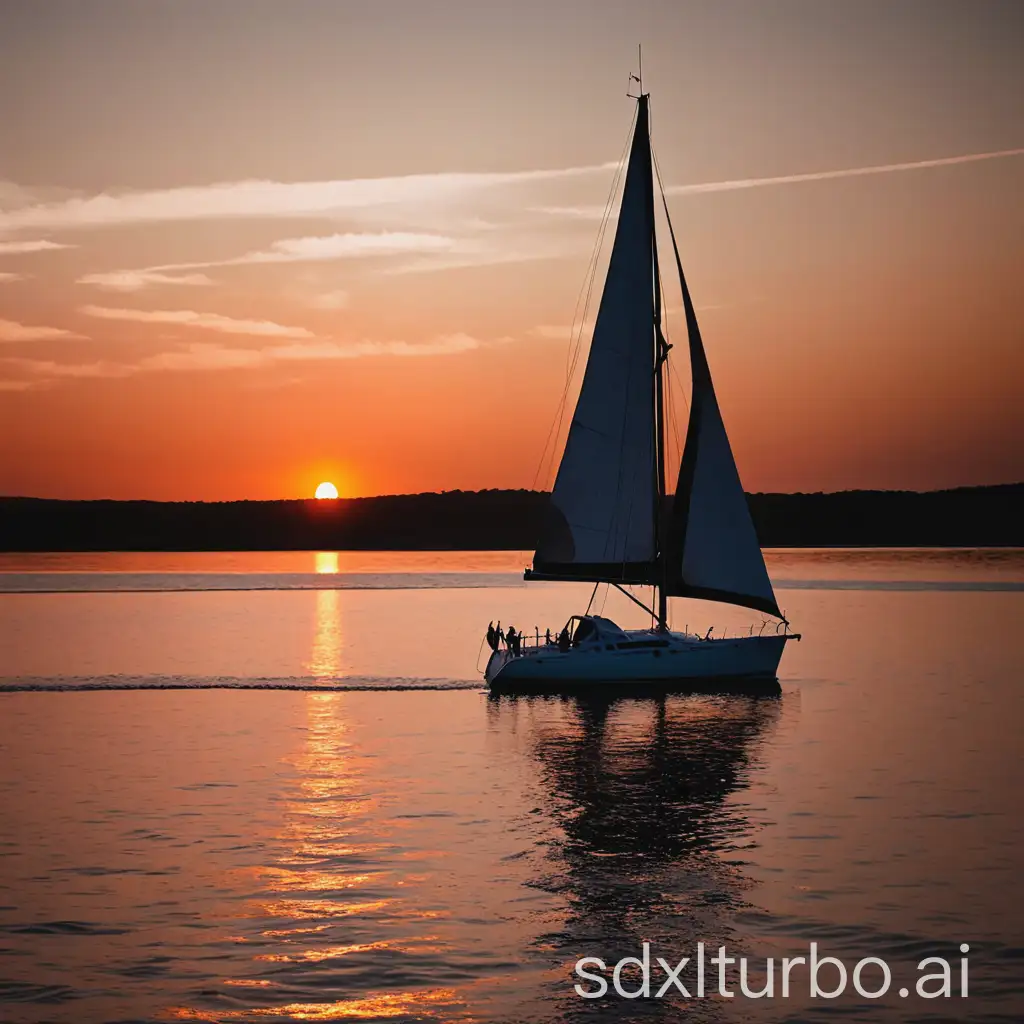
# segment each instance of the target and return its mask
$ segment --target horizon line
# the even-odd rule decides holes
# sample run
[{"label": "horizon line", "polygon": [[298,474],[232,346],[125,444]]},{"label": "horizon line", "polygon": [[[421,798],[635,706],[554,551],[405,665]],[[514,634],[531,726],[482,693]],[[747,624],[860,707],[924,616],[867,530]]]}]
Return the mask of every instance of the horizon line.
[{"label": "horizon line", "polygon": [[[81,504],[100,502],[127,504],[261,504],[295,502],[314,502],[329,507],[328,502],[347,502],[397,498],[438,497],[455,494],[472,495],[495,493],[522,493],[550,495],[550,490],[519,487],[468,489],[457,488],[435,491],[416,491],[344,496],[333,499],[318,499],[313,496],[266,498],[187,499],[127,498],[57,498],[28,495],[0,495],[0,502],[28,501],[72,503]],[[970,490],[992,490],[1006,488],[1024,488],[1023,480],[986,484],[964,484],[921,490],[902,488],[851,488],[829,491],[743,491],[748,496],[810,497],[855,494],[910,494],[923,496]]]}]

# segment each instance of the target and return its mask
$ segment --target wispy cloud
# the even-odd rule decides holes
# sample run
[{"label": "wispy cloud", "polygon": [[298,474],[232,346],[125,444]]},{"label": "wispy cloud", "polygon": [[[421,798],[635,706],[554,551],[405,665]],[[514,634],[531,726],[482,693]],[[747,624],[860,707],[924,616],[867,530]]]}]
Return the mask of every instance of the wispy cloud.
[{"label": "wispy cloud", "polygon": [[130,224],[204,219],[305,217],[400,204],[419,204],[452,200],[480,190],[599,173],[614,168],[614,163],[560,169],[473,173],[439,173],[376,178],[287,183],[268,181],[242,181],[194,187],[94,195],[47,203],[27,205],[0,212],[0,231],[98,228]]},{"label": "wispy cloud", "polygon": [[279,240],[266,249],[252,251],[239,256],[216,261],[194,262],[163,265],[147,269],[142,273],[175,271],[244,265],[328,261],[415,253],[436,253],[449,251],[457,247],[457,240],[443,235],[385,231],[381,232],[333,234],[329,236],[311,236]]},{"label": "wispy cloud", "polygon": [[196,271],[220,267],[269,264],[316,262],[413,254],[436,254],[455,251],[460,244],[451,237],[436,234],[385,232],[342,233],[325,236],[310,236],[278,240],[266,248],[219,260],[166,264],[143,268],[88,274],[79,278],[78,283],[113,291],[132,292],[154,285],[207,285],[215,283],[208,277]]},{"label": "wispy cloud", "polygon": [[[49,240],[0,241],[0,255],[37,253],[38,252],[74,248],[71,244],[53,242]],[[5,214],[0,210],[0,224]]]},{"label": "wispy cloud", "polygon": [[573,205],[543,206],[530,208],[533,212],[572,219],[587,220],[602,220],[607,213],[614,218],[618,213],[614,207],[610,210],[605,206],[595,205]]},{"label": "wispy cloud", "polygon": [[439,337],[427,342],[413,343],[402,341],[373,341],[341,342],[327,341],[318,343],[278,346],[264,350],[271,360],[324,360],[347,359],[379,356],[420,357],[457,354],[479,348],[484,344],[472,336],[460,332]]},{"label": "wispy cloud", "polygon": [[836,170],[767,177],[719,181],[670,186],[665,190],[668,195],[680,195],[739,190],[760,187],[872,175],[885,174],[964,164],[981,161],[1014,157],[1024,155],[1024,148],[968,154],[927,160],[848,168]]},{"label": "wispy cloud", "polygon": [[39,325],[27,325],[4,319],[0,319],[0,342],[21,342],[60,339],[82,339],[83,335],[64,329]]},{"label": "wispy cloud", "polygon": [[25,390],[42,385],[56,379],[78,379],[117,378],[129,376],[134,372],[134,368],[126,364],[102,361],[75,364],[30,358],[8,357],[2,361],[8,365],[21,369],[31,374],[33,379],[6,382],[12,385],[11,390]]},{"label": "wispy cloud", "polygon": [[446,236],[405,232],[379,232],[375,233],[349,233],[320,237],[309,237],[281,240],[274,243],[268,250],[253,252],[230,261],[230,263],[267,263],[334,260],[406,253],[430,253],[448,251],[456,246],[455,240]]},{"label": "wispy cloud", "polygon": [[[76,229],[174,221],[234,218],[296,218],[388,207],[446,202],[498,187],[536,183],[605,173],[618,167],[614,162],[574,167],[510,172],[453,172],[373,178],[306,182],[242,181],[192,187],[81,196],[44,203],[32,202],[29,190],[10,185],[11,196],[0,211],[0,231]],[[670,186],[670,194],[691,194],[922,169],[1024,155],[1024,147],[932,159],[780,176],[707,182]],[[0,252],[25,252],[66,247],[66,243],[32,241],[0,243]],[[571,216],[601,217],[603,207],[548,207]]]},{"label": "wispy cloud", "polygon": [[[234,266],[327,261],[380,257],[409,256],[414,258],[386,269],[387,274],[418,273],[505,263],[522,262],[565,255],[562,250],[535,248],[529,251],[505,250],[481,244],[474,239],[456,239],[445,235],[402,232],[379,232],[375,233],[350,233],[279,240],[268,248],[221,260],[158,265],[146,268],[85,275],[77,283],[96,285],[110,290],[135,291],[149,283],[213,283],[206,279],[201,282],[190,278],[204,276],[185,273],[178,279],[172,275],[203,269]],[[347,301],[347,293],[336,291],[311,303],[316,308],[338,308]]]},{"label": "wispy cloud", "polygon": [[282,325],[274,322],[237,319],[217,314],[199,312],[191,310],[156,310],[152,311],[103,307],[91,305],[80,306],[80,313],[93,317],[110,320],[160,324],[169,324],[196,327],[228,334],[312,339],[316,336],[306,328]]},{"label": "wispy cloud", "polygon": [[89,274],[78,278],[78,283],[94,286],[103,290],[126,293],[135,292],[151,287],[168,285],[173,286],[210,286],[215,283],[209,276],[199,273],[171,274],[151,269],[121,270]]},{"label": "wispy cloud", "polygon": [[[960,155],[926,160],[856,167],[833,170],[743,179],[734,179],[666,186],[665,194],[673,196],[735,191],[763,187],[903,172],[1008,158],[1024,155],[1024,148]],[[542,206],[530,208],[535,212],[564,218],[590,221],[603,219],[607,212],[611,219],[618,217],[616,206],[609,212],[605,206],[581,204],[575,205]]]},{"label": "wispy cloud", "polygon": [[25,275],[11,272],[0,272],[0,283],[8,283],[25,279]]},{"label": "wispy cloud", "polygon": [[143,359],[129,367],[130,372],[139,373],[159,371],[192,371],[248,368],[264,365],[269,361],[266,354],[270,349],[235,348],[209,343],[193,343],[180,349],[157,353]]},{"label": "wispy cloud", "polygon": [[558,325],[538,325],[530,329],[529,333],[535,337],[553,340],[567,340],[578,336],[582,333],[586,336],[592,334],[594,326],[592,321],[582,322],[572,326],[568,324]]},{"label": "wispy cloud", "polygon": [[215,343],[199,342],[151,355],[130,363],[103,361],[75,364],[28,358],[7,358],[1,362],[30,375],[27,379],[0,381],[0,390],[22,390],[43,387],[62,379],[122,378],[145,373],[183,371],[212,371],[255,368],[288,363],[343,360],[374,357],[397,357],[418,358],[458,354],[482,347],[485,343],[466,334],[455,333],[420,343],[364,340],[349,342],[322,340],[275,345],[259,348],[235,348]]},{"label": "wispy cloud", "polygon": [[528,248],[513,248],[503,249],[466,242],[450,253],[422,257],[394,265],[384,270],[384,274],[393,275],[436,272],[447,270],[526,262],[544,259],[557,259],[571,252],[562,244],[535,244]]}]

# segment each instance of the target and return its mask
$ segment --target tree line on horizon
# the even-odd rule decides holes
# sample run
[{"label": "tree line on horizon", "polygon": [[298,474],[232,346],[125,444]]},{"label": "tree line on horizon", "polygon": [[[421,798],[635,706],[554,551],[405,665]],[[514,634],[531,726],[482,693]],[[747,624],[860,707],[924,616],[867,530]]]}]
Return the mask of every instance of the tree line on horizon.
[{"label": "tree line on horizon", "polygon": [[[524,490],[456,491],[329,500],[299,499],[221,502],[122,500],[83,501],[13,497],[0,498],[0,550],[11,552],[45,551],[326,550],[530,550],[536,547],[550,496],[548,492]],[[1023,483],[927,492],[891,491],[851,491],[827,493],[756,493],[746,496],[762,547],[901,546],[1024,546],[1024,487]]]}]

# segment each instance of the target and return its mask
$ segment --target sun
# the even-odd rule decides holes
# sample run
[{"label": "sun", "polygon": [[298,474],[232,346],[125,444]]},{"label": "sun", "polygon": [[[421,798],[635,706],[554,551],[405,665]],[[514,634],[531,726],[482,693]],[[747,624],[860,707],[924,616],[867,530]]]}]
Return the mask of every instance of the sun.
[{"label": "sun", "polygon": [[339,495],[337,487],[331,482],[326,481],[320,483],[315,490],[315,499],[337,499]]}]

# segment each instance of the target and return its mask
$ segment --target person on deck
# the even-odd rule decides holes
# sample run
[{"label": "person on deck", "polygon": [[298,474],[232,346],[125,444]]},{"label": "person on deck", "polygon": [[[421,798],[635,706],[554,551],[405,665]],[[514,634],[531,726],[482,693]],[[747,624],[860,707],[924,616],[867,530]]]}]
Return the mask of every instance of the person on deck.
[{"label": "person on deck", "polygon": [[506,644],[510,652],[514,656],[518,656],[520,648],[519,642],[519,638],[514,626],[510,625],[506,630]]},{"label": "person on deck", "polygon": [[497,650],[498,643],[493,621],[488,624],[486,638],[488,646],[493,650]]},{"label": "person on deck", "polygon": [[566,653],[570,647],[570,639],[568,629],[566,625],[558,636],[558,647],[562,653]]}]

